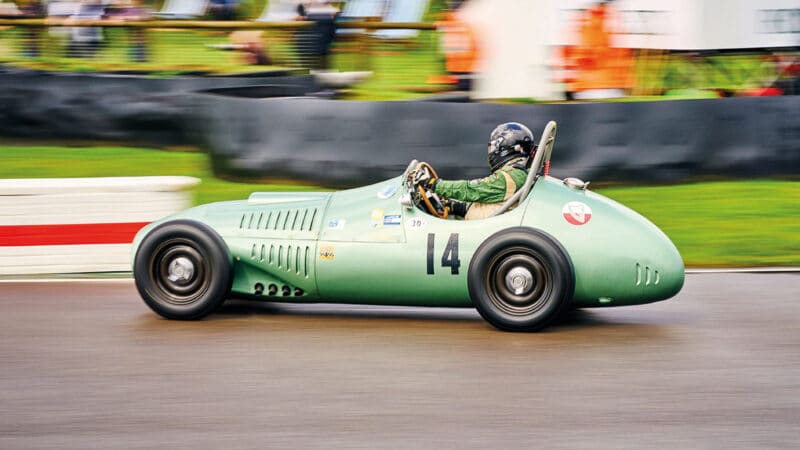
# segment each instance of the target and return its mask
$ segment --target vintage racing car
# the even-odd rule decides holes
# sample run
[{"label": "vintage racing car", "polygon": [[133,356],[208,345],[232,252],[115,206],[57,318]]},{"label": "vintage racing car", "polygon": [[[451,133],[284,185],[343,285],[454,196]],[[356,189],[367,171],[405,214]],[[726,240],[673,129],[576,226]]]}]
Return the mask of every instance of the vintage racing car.
[{"label": "vintage racing car", "polygon": [[449,217],[441,199],[412,181],[422,171],[437,176],[429,164],[412,161],[403,175],[373,185],[327,193],[254,193],[246,200],[207,204],[180,212],[146,226],[136,236],[132,252],[135,283],[145,302],[157,313],[169,319],[197,319],[209,315],[230,297],[300,303],[322,302],[453,307],[475,307],[488,322],[502,330],[527,331],[542,329],[569,307],[599,307],[641,304],[670,298],[680,291],[684,281],[684,265],[676,247],[660,229],[634,211],[586,189],[587,183],[571,178],[560,180],[547,175],[556,133],[556,122],[550,122],[544,131],[525,184],[494,216],[479,220],[459,220]]}]

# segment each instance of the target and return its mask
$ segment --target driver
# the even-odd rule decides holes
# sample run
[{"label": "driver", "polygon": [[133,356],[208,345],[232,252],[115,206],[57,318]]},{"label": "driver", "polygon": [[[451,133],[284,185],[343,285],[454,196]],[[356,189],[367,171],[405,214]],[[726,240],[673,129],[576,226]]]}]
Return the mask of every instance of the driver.
[{"label": "driver", "polygon": [[446,180],[436,179],[431,182],[430,176],[417,180],[421,185],[446,198],[446,202],[450,207],[450,214],[470,220],[489,217],[501,207],[503,203],[526,183],[529,162],[536,150],[533,140],[534,136],[526,126],[515,122],[509,122],[497,126],[491,133],[488,145],[488,163],[493,174],[481,179],[467,180]]}]

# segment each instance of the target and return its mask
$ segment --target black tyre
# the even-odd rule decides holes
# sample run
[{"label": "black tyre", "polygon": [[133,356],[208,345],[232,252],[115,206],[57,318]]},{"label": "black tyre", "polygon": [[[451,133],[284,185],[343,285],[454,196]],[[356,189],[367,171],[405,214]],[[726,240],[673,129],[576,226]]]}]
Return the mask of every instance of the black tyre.
[{"label": "black tyre", "polygon": [[232,262],[225,244],[221,237],[209,227],[201,223],[187,220],[177,220],[160,225],[147,234],[141,243],[135,256],[133,269],[136,286],[140,294],[149,307],[158,314],[168,319],[191,320],[202,318],[217,309],[229,294],[233,277],[232,270]]},{"label": "black tyre", "polygon": [[574,277],[570,260],[561,245],[547,233],[532,228],[516,227],[496,233],[481,244],[473,257],[469,267],[468,284],[471,300],[483,318],[497,328],[508,331],[534,331],[544,328],[569,307],[574,289]]}]

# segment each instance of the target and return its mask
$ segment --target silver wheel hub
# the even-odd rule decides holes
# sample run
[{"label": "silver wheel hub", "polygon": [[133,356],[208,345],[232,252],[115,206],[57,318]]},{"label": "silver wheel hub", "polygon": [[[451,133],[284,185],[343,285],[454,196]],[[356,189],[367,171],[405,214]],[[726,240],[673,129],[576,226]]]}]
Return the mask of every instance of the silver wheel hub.
[{"label": "silver wheel hub", "polygon": [[169,263],[168,270],[168,277],[171,282],[178,283],[184,283],[190,281],[194,275],[195,269],[194,264],[187,257],[177,257]]},{"label": "silver wheel hub", "polygon": [[534,282],[533,276],[527,268],[517,266],[509,270],[505,277],[505,282],[508,289],[516,295],[522,295],[526,294],[532,290]]}]

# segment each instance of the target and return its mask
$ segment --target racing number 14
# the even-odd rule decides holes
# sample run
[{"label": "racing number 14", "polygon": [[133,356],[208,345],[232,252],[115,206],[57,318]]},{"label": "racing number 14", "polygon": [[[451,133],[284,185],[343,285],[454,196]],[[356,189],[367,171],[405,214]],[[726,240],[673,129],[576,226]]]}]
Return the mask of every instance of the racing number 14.
[{"label": "racing number 14", "polygon": [[[459,273],[460,261],[458,257],[458,241],[459,237],[458,233],[451,233],[441,258],[441,263],[442,267],[450,267],[452,275],[458,275]],[[427,275],[434,275],[434,249],[435,233],[429,233],[427,237]]]}]

